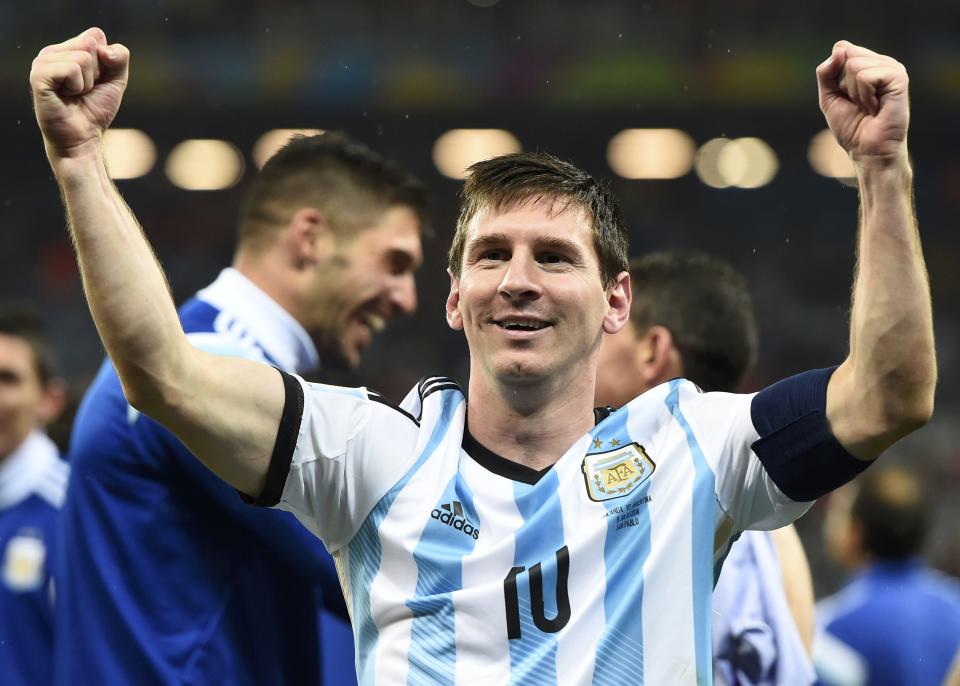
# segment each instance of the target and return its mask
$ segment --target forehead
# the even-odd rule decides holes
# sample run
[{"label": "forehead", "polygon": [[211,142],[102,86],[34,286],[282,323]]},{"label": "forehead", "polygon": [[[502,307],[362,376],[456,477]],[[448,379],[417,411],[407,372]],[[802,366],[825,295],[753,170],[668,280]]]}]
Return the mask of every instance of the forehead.
[{"label": "forehead", "polygon": [[31,346],[25,339],[8,334],[0,333],[0,368],[17,370],[22,372],[34,368],[35,364],[34,352]]},{"label": "forehead", "polygon": [[513,242],[529,241],[539,239],[568,241],[587,252],[594,254],[592,221],[588,212],[577,203],[565,203],[561,200],[539,198],[496,209],[488,206],[477,212],[466,229],[466,246],[495,234]]}]

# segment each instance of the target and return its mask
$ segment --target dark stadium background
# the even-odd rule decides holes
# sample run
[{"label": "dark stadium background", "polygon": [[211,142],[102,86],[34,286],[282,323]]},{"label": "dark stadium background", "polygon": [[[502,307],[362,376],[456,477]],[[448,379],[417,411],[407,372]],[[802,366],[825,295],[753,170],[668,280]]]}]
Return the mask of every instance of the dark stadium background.
[{"label": "dark stadium background", "polygon": [[[433,190],[432,232],[419,278],[420,311],[379,339],[356,374],[335,376],[343,383],[368,383],[397,400],[419,376],[433,371],[465,379],[467,350],[461,336],[447,330],[441,314],[448,284],[443,257],[451,235],[459,183],[441,176],[430,159],[433,141],[448,128],[507,128],[529,149],[545,149],[572,159],[611,183],[626,209],[634,254],[661,247],[696,247],[720,253],[746,274],[754,293],[761,331],[761,354],[751,389],[802,369],[839,363],[845,353],[857,203],[854,189],[815,173],[806,159],[810,138],[822,129],[813,70],[840,37],[897,57],[910,71],[913,105],[911,138],[919,219],[933,288],[941,374],[934,423],[892,450],[887,459],[908,462],[924,473],[943,517],[929,549],[936,566],[960,575],[960,543],[954,523],[960,513],[960,395],[955,384],[960,366],[960,237],[960,151],[956,113],[960,103],[960,6],[956,3],[845,2],[770,3],[761,0],[653,2],[616,1],[418,0],[331,2],[288,0],[42,0],[0,3],[0,151],[0,301],[35,303],[47,315],[58,342],[65,373],[78,394],[98,366],[102,351],[84,302],[58,199],[30,108],[26,75],[38,49],[96,24],[133,50],[132,79],[116,126],[142,128],[156,143],[159,160],[147,177],[119,183],[162,259],[179,302],[207,283],[231,257],[233,223],[244,182],[226,191],[190,192],[175,188],[162,173],[164,156],[182,139],[208,137],[230,140],[247,155],[247,181],[253,172],[249,151],[262,132],[279,127],[341,128],[414,169]],[[630,181],[618,178],[606,163],[606,143],[621,129],[634,127],[673,127],[685,130],[700,144],[715,136],[759,136],[775,149],[781,168],[771,184],[752,190],[709,188],[692,173],[672,181]],[[833,591],[842,576],[821,551],[819,506],[798,524],[813,563],[818,596]]]}]

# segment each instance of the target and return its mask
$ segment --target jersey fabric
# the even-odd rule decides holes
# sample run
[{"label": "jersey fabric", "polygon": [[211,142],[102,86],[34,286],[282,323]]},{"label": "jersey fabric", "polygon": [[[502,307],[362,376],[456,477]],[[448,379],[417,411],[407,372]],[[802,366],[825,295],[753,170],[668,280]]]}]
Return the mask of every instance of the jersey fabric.
[{"label": "jersey fabric", "polygon": [[[252,684],[317,684],[321,681],[319,613],[321,599],[345,613],[333,561],[320,544],[289,513],[253,510],[242,503],[235,492],[200,464],[174,436],[127,404],[114,368],[107,361],[86,395],[77,417],[70,454],[73,471],[63,511],[57,573],[58,625],[65,628],[56,648],[56,677],[59,684]],[[284,310],[238,272],[228,269],[180,310],[181,321],[192,343],[210,352],[247,357],[290,370],[308,370],[317,366],[317,352],[305,331]],[[352,682],[352,638],[344,622],[327,613],[322,622],[338,631],[340,644],[329,654],[339,657],[339,664],[325,665],[332,684]]]},{"label": "jersey fabric", "polygon": [[[822,684],[830,686],[890,686],[909,684],[940,686],[960,646],[960,582],[927,568],[918,557],[904,560],[876,562],[862,572],[837,594],[817,603],[818,625],[826,636],[819,636],[815,644],[815,654]],[[842,646],[851,652],[843,662],[835,658],[843,654]]]},{"label": "jersey fabric", "polygon": [[53,612],[54,590],[51,580],[51,566],[55,551],[56,521],[64,496],[69,468],[59,457],[56,447],[45,435],[35,431],[12,453],[0,463],[0,676],[3,686],[42,686],[53,683],[52,659],[53,647]]},{"label": "jersey fabric", "polygon": [[812,662],[803,643],[789,607],[783,585],[782,571],[770,533],[763,531],[745,531],[733,545],[725,561],[713,594],[714,683],[720,686],[808,686],[816,681]]},{"label": "jersey fabric", "polygon": [[[694,384],[678,379],[656,387],[600,421],[549,468],[538,473],[492,453],[465,432],[466,402],[458,386],[444,377],[425,380],[395,410],[372,391],[310,384],[285,375],[287,402],[260,505],[275,503],[296,513],[335,554],[353,620],[360,684],[435,684],[458,683],[521,684],[709,684],[711,680],[711,596],[715,570],[726,555],[731,537],[743,528],[774,528],[795,519],[810,506],[785,495],[752,448],[761,437],[754,424],[784,408],[763,409],[768,397],[801,397],[786,387],[756,396],[700,392]],[[826,375],[818,376],[820,405],[825,401]],[[811,489],[810,475],[803,475],[801,491]]]}]

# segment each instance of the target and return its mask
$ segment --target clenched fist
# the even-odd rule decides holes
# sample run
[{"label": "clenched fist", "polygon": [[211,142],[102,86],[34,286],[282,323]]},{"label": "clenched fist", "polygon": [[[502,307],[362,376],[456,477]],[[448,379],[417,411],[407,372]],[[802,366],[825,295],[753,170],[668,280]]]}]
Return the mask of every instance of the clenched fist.
[{"label": "clenched fist", "polygon": [[81,34],[62,43],[44,47],[33,61],[30,80],[37,120],[42,132],[48,156],[53,163],[56,159],[77,158],[96,153],[100,138],[117,113],[128,79],[129,51],[121,44],[108,44],[104,32],[98,28],[90,28]]},{"label": "clenched fist", "polygon": [[839,143],[857,163],[872,160],[901,161],[906,158],[907,134],[909,123],[908,78],[905,67],[894,59],[845,41],[839,41],[834,46],[830,57],[817,67],[817,73],[820,107],[831,130]]}]

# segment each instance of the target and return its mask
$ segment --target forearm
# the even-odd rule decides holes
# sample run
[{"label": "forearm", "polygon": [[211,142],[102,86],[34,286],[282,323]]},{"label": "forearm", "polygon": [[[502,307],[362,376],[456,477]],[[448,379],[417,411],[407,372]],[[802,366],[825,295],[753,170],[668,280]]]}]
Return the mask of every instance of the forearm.
[{"label": "forearm", "polygon": [[849,389],[842,399],[856,411],[855,419],[863,424],[852,433],[863,436],[861,445],[849,446],[856,455],[872,457],[928,419],[932,411],[936,371],[930,290],[912,203],[912,173],[904,151],[903,157],[893,160],[870,160],[857,162],[861,202],[861,224],[858,242],[858,266],[853,292],[849,357],[838,372],[838,381],[846,381]]},{"label": "forearm", "polygon": [[130,400],[134,405],[149,404],[167,393],[171,382],[185,377],[181,352],[189,346],[182,332],[164,275],[139,225],[110,180],[101,155],[98,150],[78,158],[61,159],[51,156],[51,165],[61,190],[88,303],[99,333],[119,375]]}]

